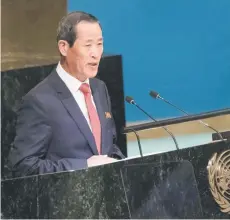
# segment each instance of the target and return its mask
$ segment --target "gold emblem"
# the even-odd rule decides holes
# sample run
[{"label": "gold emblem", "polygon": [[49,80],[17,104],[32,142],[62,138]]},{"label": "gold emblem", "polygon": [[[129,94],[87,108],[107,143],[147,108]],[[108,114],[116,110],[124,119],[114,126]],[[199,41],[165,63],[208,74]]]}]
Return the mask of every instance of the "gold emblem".
[{"label": "gold emblem", "polygon": [[211,192],[215,200],[218,204],[220,207],[222,212],[230,214],[230,150],[226,150],[218,156],[216,152],[211,159],[209,161],[207,169],[208,169],[208,178]]},{"label": "gold emblem", "polygon": [[105,112],[105,117],[107,118],[111,118],[111,116],[110,112]]}]

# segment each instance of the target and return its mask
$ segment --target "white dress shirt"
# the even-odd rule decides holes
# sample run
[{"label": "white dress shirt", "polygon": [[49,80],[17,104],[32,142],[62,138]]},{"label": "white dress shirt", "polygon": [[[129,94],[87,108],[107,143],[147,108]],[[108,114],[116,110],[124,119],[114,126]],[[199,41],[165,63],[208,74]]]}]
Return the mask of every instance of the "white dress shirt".
[{"label": "white dress shirt", "polygon": [[[82,112],[91,130],[92,131],[87,108],[85,100],[84,95],[79,89],[82,83],[86,83],[89,84],[89,79],[88,79],[84,82],[82,82],[77,79],[65,71],[59,62],[56,69],[57,72],[60,77],[66,85],[70,91],[78,105]],[[96,109],[96,106],[92,94],[91,97],[93,104],[95,107]]]}]

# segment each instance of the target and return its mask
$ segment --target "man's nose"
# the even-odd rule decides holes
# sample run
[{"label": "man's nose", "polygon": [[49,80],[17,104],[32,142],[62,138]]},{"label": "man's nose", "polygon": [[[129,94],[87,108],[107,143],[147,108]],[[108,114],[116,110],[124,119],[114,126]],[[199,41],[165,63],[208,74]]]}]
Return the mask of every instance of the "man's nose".
[{"label": "man's nose", "polygon": [[100,56],[101,50],[95,46],[94,45],[91,49],[90,54],[90,56],[94,58],[98,58]]}]

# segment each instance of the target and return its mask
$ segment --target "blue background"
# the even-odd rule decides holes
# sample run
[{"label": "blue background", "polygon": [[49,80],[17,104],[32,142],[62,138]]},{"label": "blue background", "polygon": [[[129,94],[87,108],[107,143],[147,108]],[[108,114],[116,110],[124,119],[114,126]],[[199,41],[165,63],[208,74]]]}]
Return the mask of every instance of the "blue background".
[{"label": "blue background", "polygon": [[[105,45],[104,52],[110,54],[121,54],[123,58],[123,67],[125,95],[131,95],[144,108],[157,118],[165,118],[178,116],[181,114],[160,101],[153,100],[149,97],[148,93],[150,89],[158,91],[162,96],[178,105],[191,113],[198,113],[228,107],[230,107],[230,0],[127,0],[118,0],[114,1],[110,0],[68,0],[68,11],[81,10],[91,13],[99,19],[102,25]],[[139,120],[147,120],[147,118],[136,109],[126,103],[126,118],[127,122]]]}]

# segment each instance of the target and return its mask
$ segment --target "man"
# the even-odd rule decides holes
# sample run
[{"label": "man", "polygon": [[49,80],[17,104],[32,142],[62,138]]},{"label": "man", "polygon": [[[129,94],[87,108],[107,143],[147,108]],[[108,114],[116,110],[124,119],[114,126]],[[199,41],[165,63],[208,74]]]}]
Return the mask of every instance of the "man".
[{"label": "man", "polygon": [[103,82],[95,78],[103,51],[103,40],[101,27],[99,21],[92,15],[82,12],[72,12],[66,16],[60,21],[57,33],[57,42],[59,51],[61,57],[56,69],[52,71],[50,75],[29,92],[24,98],[18,113],[18,118],[14,146],[10,154],[10,161],[13,167],[13,176],[21,176],[56,172],[81,169],[97,165],[106,164],[125,157],[114,143],[116,135],[114,122],[111,113],[111,107],[110,100],[106,86]]}]

